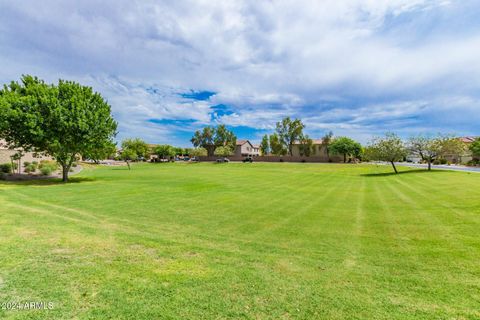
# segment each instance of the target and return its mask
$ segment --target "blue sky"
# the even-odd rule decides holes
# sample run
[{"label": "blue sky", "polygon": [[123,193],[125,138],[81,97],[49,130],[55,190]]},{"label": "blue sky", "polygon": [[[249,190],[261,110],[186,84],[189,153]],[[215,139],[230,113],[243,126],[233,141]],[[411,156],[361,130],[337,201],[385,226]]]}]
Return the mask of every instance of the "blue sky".
[{"label": "blue sky", "polygon": [[419,133],[450,133],[460,135],[480,135],[480,5],[479,1],[427,0],[259,1],[84,1],[0,1],[0,83],[19,79],[22,74],[34,74],[52,83],[59,78],[75,80],[92,87],[108,99],[119,125],[119,140],[128,137],[140,137],[150,142],[190,146],[189,140],[195,130],[207,125],[225,124],[234,130],[238,137],[258,141],[263,134],[271,132],[276,122],[286,115],[304,120],[307,133],[316,138],[331,130],[337,135],[347,135],[366,143],[372,136],[394,131],[404,137]]}]

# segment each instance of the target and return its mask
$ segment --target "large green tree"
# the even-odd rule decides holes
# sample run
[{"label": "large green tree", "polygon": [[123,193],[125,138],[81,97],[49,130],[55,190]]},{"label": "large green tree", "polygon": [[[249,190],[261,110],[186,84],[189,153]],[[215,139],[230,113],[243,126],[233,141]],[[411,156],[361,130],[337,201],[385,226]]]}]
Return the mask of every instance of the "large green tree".
[{"label": "large green tree", "polygon": [[394,162],[401,161],[407,154],[407,150],[402,140],[398,136],[393,133],[387,133],[384,137],[374,138],[370,146],[367,148],[368,152],[368,156],[371,160],[388,161],[392,166],[396,174],[398,172]]},{"label": "large green tree", "polygon": [[89,87],[70,81],[59,80],[57,85],[48,84],[36,77],[27,75],[22,77],[21,82],[12,82],[0,90],[0,134],[12,148],[21,148],[53,156],[61,166],[63,173],[63,182],[67,181],[70,168],[77,157],[87,155],[111,147],[117,128],[117,124],[111,115],[111,107],[100,94],[95,92]]},{"label": "large green tree", "polygon": [[231,131],[227,129],[225,125],[220,125],[216,127],[208,126],[203,128],[203,130],[197,130],[194,134],[194,136],[190,139],[195,148],[200,147],[207,149],[207,156],[214,156],[215,148],[222,147],[227,147],[233,150],[236,144],[236,138],[235,134]]},{"label": "large green tree", "polygon": [[275,130],[280,142],[281,142],[288,152],[291,157],[293,154],[293,145],[301,139],[303,135],[303,130],[305,126],[300,119],[296,119],[292,120],[290,117],[286,117],[276,124],[276,130]]},{"label": "large green tree", "polygon": [[145,159],[149,156],[150,150],[149,146],[146,142],[139,138],[129,138],[123,140],[121,144],[121,157],[127,164],[130,170],[130,161],[136,161],[140,159]]},{"label": "large green tree", "polygon": [[[174,157],[177,153],[179,151],[178,148],[175,148],[169,145],[159,145],[155,147],[154,152],[160,159],[170,159],[170,157]],[[183,149],[181,152],[183,153]]]},{"label": "large green tree", "polygon": [[278,156],[287,154],[287,150],[281,141],[277,133],[274,133],[269,136],[270,144],[271,153]]},{"label": "large green tree", "polygon": [[265,134],[262,138],[262,140],[260,146],[260,150],[262,155],[268,155],[270,152],[270,147],[269,138],[267,134]]},{"label": "large green tree", "polygon": [[347,160],[347,156],[353,156],[357,157],[361,154],[362,146],[357,142],[350,138],[346,137],[338,137],[331,142],[329,148],[330,152],[343,155],[344,161],[345,163]]}]

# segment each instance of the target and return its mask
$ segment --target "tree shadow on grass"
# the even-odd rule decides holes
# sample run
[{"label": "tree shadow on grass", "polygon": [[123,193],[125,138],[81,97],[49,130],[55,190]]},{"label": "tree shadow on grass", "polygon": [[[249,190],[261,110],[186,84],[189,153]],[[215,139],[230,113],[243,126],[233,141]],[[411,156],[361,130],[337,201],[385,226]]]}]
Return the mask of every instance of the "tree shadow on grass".
[{"label": "tree shadow on grass", "polygon": [[417,173],[415,174],[426,173],[440,173],[446,171],[444,170],[430,170],[430,171],[426,169],[413,169],[415,170],[411,170],[399,171],[398,173],[392,172],[370,173],[365,174],[361,174],[361,176],[370,177],[378,177],[393,176],[397,176],[407,174],[412,174]]},{"label": "tree shadow on grass", "polygon": [[91,182],[95,181],[96,179],[89,177],[71,177],[66,184],[59,178],[48,178],[29,180],[0,180],[0,185],[6,185],[4,186],[13,185],[25,185],[40,186],[63,185],[74,183],[78,183]]}]

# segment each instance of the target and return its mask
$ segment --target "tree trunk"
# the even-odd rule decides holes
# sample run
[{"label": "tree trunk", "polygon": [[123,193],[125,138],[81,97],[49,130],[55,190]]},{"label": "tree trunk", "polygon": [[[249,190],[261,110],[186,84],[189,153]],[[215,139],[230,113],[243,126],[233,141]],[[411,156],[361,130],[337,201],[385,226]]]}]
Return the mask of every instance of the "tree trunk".
[{"label": "tree trunk", "polygon": [[62,165],[62,181],[64,182],[68,182],[68,175],[69,169],[70,169],[68,165]]},{"label": "tree trunk", "polygon": [[395,165],[393,161],[391,161],[391,164],[396,174],[398,174],[398,172]]},{"label": "tree trunk", "polygon": [[131,170],[130,165],[128,160],[126,160],[126,164],[127,164],[129,170]]},{"label": "tree trunk", "polygon": [[205,149],[207,150],[207,154],[209,157],[213,157],[214,155],[214,151],[215,153],[216,146],[206,146]]},{"label": "tree trunk", "polygon": [[430,172],[431,168],[431,160],[428,160],[428,169]]},{"label": "tree trunk", "polygon": [[344,163],[346,163],[346,153],[344,153]]},{"label": "tree trunk", "polygon": [[71,155],[69,161],[68,159],[68,163],[62,163],[62,181],[64,182],[68,182],[68,176],[69,172],[74,160],[75,160],[75,155]]}]

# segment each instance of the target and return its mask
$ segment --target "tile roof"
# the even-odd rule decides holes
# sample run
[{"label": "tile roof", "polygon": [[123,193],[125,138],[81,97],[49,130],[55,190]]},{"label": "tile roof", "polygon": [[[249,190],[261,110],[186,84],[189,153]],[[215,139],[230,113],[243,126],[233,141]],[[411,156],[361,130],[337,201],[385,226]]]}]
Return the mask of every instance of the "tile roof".
[{"label": "tile roof", "polygon": [[250,141],[246,140],[237,140],[236,143],[236,145],[240,146]]},{"label": "tile roof", "polygon": [[467,143],[472,143],[479,137],[468,136],[466,137],[461,137],[459,138],[462,142]]}]

